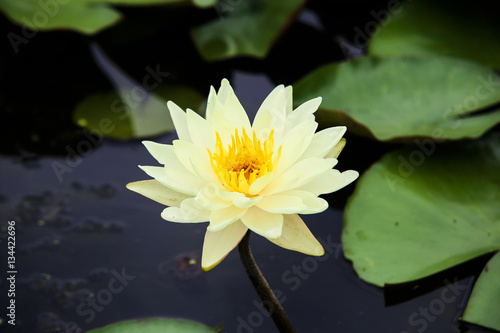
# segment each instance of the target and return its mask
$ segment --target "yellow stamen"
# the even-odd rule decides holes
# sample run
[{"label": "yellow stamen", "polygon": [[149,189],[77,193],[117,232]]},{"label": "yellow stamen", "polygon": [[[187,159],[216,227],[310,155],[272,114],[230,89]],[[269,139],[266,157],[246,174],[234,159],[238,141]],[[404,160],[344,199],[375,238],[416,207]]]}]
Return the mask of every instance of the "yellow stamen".
[{"label": "yellow stamen", "polygon": [[247,134],[243,127],[241,136],[235,128],[235,134],[231,136],[231,143],[225,150],[219,134],[216,131],[216,143],[214,153],[207,149],[210,156],[211,165],[215,173],[227,190],[248,194],[249,188],[255,180],[272,171],[276,167],[281,155],[281,146],[273,160],[274,150],[274,130],[272,130],[267,140],[262,143],[257,138],[254,130],[251,138]]}]

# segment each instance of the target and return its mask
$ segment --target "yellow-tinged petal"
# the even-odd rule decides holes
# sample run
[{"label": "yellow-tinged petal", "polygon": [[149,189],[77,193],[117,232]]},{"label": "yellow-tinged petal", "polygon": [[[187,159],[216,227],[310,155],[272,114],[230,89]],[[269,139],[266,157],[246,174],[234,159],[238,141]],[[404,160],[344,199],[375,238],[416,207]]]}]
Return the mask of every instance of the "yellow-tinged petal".
[{"label": "yellow-tinged petal", "polygon": [[338,156],[331,156],[332,150],[338,145],[342,138],[346,130],[346,126],[339,126],[335,127],[327,128],[319,132],[315,133],[308,147],[304,153],[300,158],[301,160],[303,159],[316,157],[317,158],[336,158]]},{"label": "yellow-tinged petal", "polygon": [[288,132],[294,128],[302,123],[307,122],[314,121],[314,114],[317,110],[322,101],[322,97],[317,97],[317,98],[307,101],[302,104],[289,114],[286,119],[285,126],[285,131]]},{"label": "yellow-tinged petal", "polygon": [[152,141],[142,141],[142,142],[152,156],[161,164],[167,164],[168,161],[169,151],[172,146],[170,145],[157,143]]},{"label": "yellow-tinged petal", "polygon": [[233,90],[227,79],[223,79],[221,83],[221,87],[218,94],[218,98],[224,106],[224,114],[226,118],[230,121],[234,128],[245,128],[249,133],[251,129],[251,125],[247,114]]},{"label": "yellow-tinged petal", "polygon": [[210,218],[210,223],[207,229],[215,232],[221,230],[231,224],[238,220],[242,216],[246,213],[247,209],[239,208],[235,206],[229,206],[229,207],[218,210],[211,211]]},{"label": "yellow-tinged petal", "polygon": [[285,87],[286,105],[286,116],[288,116],[293,110],[293,89],[291,85]]},{"label": "yellow-tinged petal", "polygon": [[189,132],[186,113],[178,106],[172,101],[168,101],[167,104],[172,119],[179,139],[186,141],[191,142],[191,138]]},{"label": "yellow-tinged petal", "polygon": [[300,217],[296,213],[291,215],[284,215],[283,227],[281,237],[274,239],[268,239],[273,243],[287,249],[297,251],[305,254],[317,256],[322,256],[325,252],[322,246],[313,235]]},{"label": "yellow-tinged petal", "polygon": [[322,212],[328,208],[328,202],[322,198],[316,197],[318,196],[308,191],[296,190],[285,191],[280,193],[280,195],[287,196],[292,196],[300,199],[305,207],[304,209],[296,213],[303,214],[313,214]]},{"label": "yellow-tinged petal", "polygon": [[163,185],[156,180],[144,180],[130,183],[126,185],[127,189],[131,190],[144,196],[155,201],[167,206],[179,207],[181,202],[185,199],[189,197],[185,194],[175,191]]},{"label": "yellow-tinged petal", "polygon": [[206,120],[198,114],[190,109],[187,109],[186,113],[187,117],[187,123],[192,143],[198,147],[211,148],[215,145],[215,134],[207,120]]},{"label": "yellow-tinged petal", "polygon": [[194,174],[195,172],[192,165],[191,160],[197,161],[205,164],[210,167],[209,155],[206,149],[189,142],[180,140],[174,140],[173,145],[176,156],[178,159],[187,170]]},{"label": "yellow-tinged petal", "polygon": [[214,87],[210,85],[210,90],[209,95],[207,99],[207,103],[205,115],[206,120],[211,124],[212,124],[212,119],[213,115],[216,105],[217,94]]},{"label": "yellow-tinged petal", "polygon": [[268,173],[256,179],[249,188],[249,194],[252,195],[257,195],[270,183],[273,178],[274,174],[271,172]]},{"label": "yellow-tinged petal", "polygon": [[164,167],[146,166],[138,166],[150,176],[154,178],[158,181],[163,185],[168,187],[178,192],[186,194],[190,196],[195,196],[198,192],[203,186],[204,182],[200,179],[182,169]]},{"label": "yellow-tinged petal", "polygon": [[241,221],[251,230],[264,237],[271,239],[277,238],[281,236],[283,221],[283,215],[278,213],[270,213],[263,210],[254,206],[247,210],[246,214],[241,217]]},{"label": "yellow-tinged petal", "polygon": [[205,182],[188,171],[184,171],[181,169],[166,166],[164,169],[166,186],[167,186],[179,192],[187,194],[191,196],[196,196],[200,189],[205,186]]},{"label": "yellow-tinged petal", "polygon": [[306,191],[312,193],[317,196],[318,195],[334,192],[346,186],[351,183],[359,177],[359,172],[352,170],[345,171],[341,173],[338,170],[333,169],[325,171],[326,172],[295,189]]},{"label": "yellow-tinged petal", "polygon": [[346,139],[342,138],[331,150],[325,157],[326,158],[338,158],[338,157],[345,146],[346,144]]},{"label": "yellow-tinged petal", "polygon": [[274,194],[276,195],[268,195],[263,197],[256,205],[257,207],[270,213],[292,214],[300,212],[307,208],[300,198],[296,196],[290,195]]},{"label": "yellow-tinged petal", "polygon": [[236,221],[236,222],[217,232],[207,230],[204,241],[202,256],[202,269],[206,271],[210,270],[222,261],[239,243],[246,233],[248,229],[241,221]]},{"label": "yellow-tinged petal", "polygon": [[209,219],[209,211],[205,210],[195,202],[194,198],[189,198],[182,201],[179,207],[168,207],[162,211],[161,217],[166,220],[172,222],[190,223],[207,222]]},{"label": "yellow-tinged petal", "polygon": [[336,164],[337,160],[333,159],[310,158],[308,159],[302,160],[293,165],[279,177],[268,185],[262,193],[267,195],[274,194],[287,190],[295,189],[305,184],[330,169]]},{"label": "yellow-tinged petal", "polygon": [[316,122],[304,122],[293,129],[284,136],[280,160],[276,167],[275,174],[278,175],[282,173],[292,166],[306,150],[309,146],[313,138],[316,129],[318,125]]},{"label": "yellow-tinged petal", "polygon": [[238,198],[246,196],[244,194],[239,192],[235,192],[229,191],[224,188],[221,186],[216,186],[215,190],[218,197],[223,200],[228,201],[232,201]]},{"label": "yellow-tinged petal", "polygon": [[267,139],[271,131],[274,130],[275,139],[280,142],[285,126],[287,99],[286,92],[284,86],[280,85],[275,88],[266,98],[261,105],[253,121],[252,128],[256,133],[258,139],[263,141]]},{"label": "yellow-tinged petal", "polygon": [[195,199],[198,204],[202,207],[208,210],[217,210],[229,207],[232,203],[229,201],[225,201],[219,198],[216,193],[214,186],[207,186],[200,190]]},{"label": "yellow-tinged petal", "polygon": [[246,197],[241,197],[234,199],[232,203],[237,207],[242,208],[248,208],[257,204],[263,197],[261,196],[251,198],[244,196]]}]

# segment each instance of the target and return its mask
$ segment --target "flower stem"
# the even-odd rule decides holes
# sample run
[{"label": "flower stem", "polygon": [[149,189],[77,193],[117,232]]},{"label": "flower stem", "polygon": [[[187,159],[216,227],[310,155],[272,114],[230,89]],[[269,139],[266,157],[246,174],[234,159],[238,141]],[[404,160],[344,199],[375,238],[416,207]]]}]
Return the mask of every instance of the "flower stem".
[{"label": "flower stem", "polygon": [[253,285],[263,304],[263,306],[270,314],[274,322],[280,333],[296,333],[296,330],[290,321],[286,313],[259,269],[251,253],[250,246],[250,237],[251,231],[249,230],[239,244],[238,249],[239,255],[243,265]]}]

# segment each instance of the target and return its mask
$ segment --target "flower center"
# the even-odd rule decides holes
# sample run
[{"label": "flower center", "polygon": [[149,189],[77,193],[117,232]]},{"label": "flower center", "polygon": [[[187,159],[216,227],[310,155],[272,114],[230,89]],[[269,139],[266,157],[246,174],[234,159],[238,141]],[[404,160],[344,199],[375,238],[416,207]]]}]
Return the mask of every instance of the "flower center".
[{"label": "flower center", "polygon": [[235,129],[235,134],[231,136],[232,142],[225,150],[219,134],[220,133],[216,132],[216,145],[214,153],[207,149],[210,155],[210,159],[212,167],[219,179],[228,190],[248,194],[248,190],[250,186],[255,180],[272,171],[279,161],[281,153],[281,147],[279,148],[277,156],[273,160],[274,130],[272,130],[267,140],[261,143],[261,140],[257,140],[255,131],[253,131],[253,138],[249,137],[243,127],[243,134],[239,136],[238,129]]}]

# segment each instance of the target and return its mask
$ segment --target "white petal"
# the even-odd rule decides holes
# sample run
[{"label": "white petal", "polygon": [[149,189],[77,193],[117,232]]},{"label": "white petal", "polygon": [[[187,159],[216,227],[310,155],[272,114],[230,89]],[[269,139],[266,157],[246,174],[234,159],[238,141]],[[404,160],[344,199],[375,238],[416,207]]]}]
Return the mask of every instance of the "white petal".
[{"label": "white petal", "polygon": [[169,145],[157,144],[153,142],[149,141],[143,141],[143,143],[151,154],[162,164],[163,164],[167,167],[175,168],[184,172],[189,172],[182,164],[177,157],[175,153],[173,145]]},{"label": "white petal", "polygon": [[232,202],[236,207],[243,208],[248,208],[257,204],[262,198],[262,196],[251,198],[244,196],[245,197],[240,197],[233,200]]},{"label": "white petal", "polygon": [[[327,154],[331,152],[334,147],[338,144],[344,134],[346,130],[346,126],[340,126],[336,127],[327,128],[319,132],[315,133],[308,147],[299,159],[304,159],[313,157],[324,158]],[[333,157],[337,157],[338,155]]]},{"label": "white petal", "polygon": [[212,129],[210,124],[203,118],[195,112],[187,108],[187,123],[192,143],[197,146],[212,149],[215,147],[215,133]]},{"label": "white petal", "polygon": [[180,140],[174,140],[173,143],[175,154],[178,159],[187,170],[194,174],[195,172],[192,165],[191,160],[210,166],[210,156],[208,152],[205,148],[201,147],[189,142]]},{"label": "white petal", "polygon": [[197,177],[191,173],[180,168],[168,167],[166,166],[164,170],[165,177],[164,181],[165,185],[179,192],[187,194],[194,197],[199,191],[202,188],[207,184],[203,179]]},{"label": "white petal", "polygon": [[316,239],[302,220],[297,214],[293,214],[284,216],[283,228],[281,237],[274,239],[268,239],[272,242],[284,248],[315,256],[322,256],[325,252],[321,244]]},{"label": "white petal", "polygon": [[255,131],[258,139],[264,141],[268,139],[272,129],[274,131],[275,142],[281,142],[281,137],[285,127],[286,112],[287,102],[287,98],[284,86],[280,85],[275,88],[266,98],[257,112],[252,127]]},{"label": "white petal", "polygon": [[300,199],[305,207],[302,211],[296,213],[305,214],[314,214],[322,212],[328,208],[328,202],[322,198],[316,197],[318,196],[310,192],[299,190],[291,190],[285,191],[280,193],[280,195],[287,196],[293,196]]},{"label": "white petal", "polygon": [[213,86],[211,86],[210,89],[209,95],[207,99],[206,115],[205,116],[206,120],[211,124],[212,124],[212,119],[216,104],[217,93],[216,92]]},{"label": "white petal", "polygon": [[224,103],[226,99],[229,94],[233,94],[234,96],[234,92],[229,82],[226,78],[225,78],[221,80],[221,85],[217,94],[217,98],[222,102],[220,103]]},{"label": "white petal", "polygon": [[329,193],[336,191],[342,188],[351,183],[358,178],[359,174],[357,171],[351,170],[345,171],[341,173],[337,170],[333,169],[326,171],[322,174],[299,187],[296,189],[307,191],[317,195]]},{"label": "white petal", "polygon": [[188,171],[173,157],[169,157],[169,161],[172,162],[173,166],[158,167],[154,166],[138,166],[150,176],[154,178],[162,184],[178,192],[186,194],[190,196],[195,196],[202,187],[204,186],[205,182]]},{"label": "white petal", "polygon": [[247,133],[251,133],[251,125],[246,112],[239,101],[227,79],[223,79],[221,83],[221,87],[219,91],[218,97],[221,102],[224,106],[224,114],[226,118],[230,121],[234,128],[238,128],[240,130],[245,127]]},{"label": "white petal", "polygon": [[211,167],[201,161],[194,160],[190,160],[192,168],[196,175],[206,183],[209,184],[217,184],[221,185],[222,184],[216,175]]},{"label": "white petal", "polygon": [[140,167],[145,173],[154,178],[162,184],[166,186],[168,186],[167,179],[167,177],[165,173],[165,169],[164,167],[154,166],[143,166],[139,165],[139,169]]},{"label": "white petal", "polygon": [[214,102],[215,105],[210,124],[213,131],[219,133],[219,134],[224,145],[226,145],[231,142],[231,135],[234,135],[235,131],[235,127],[231,122],[225,115],[225,107],[217,98]]},{"label": "white petal", "polygon": [[162,144],[151,141],[142,141],[142,142],[152,156],[161,164],[167,164],[169,153],[169,151],[172,146],[167,144]]},{"label": "white petal", "polygon": [[238,198],[243,197],[244,197],[244,194],[239,192],[235,192],[226,190],[222,185],[220,185],[215,188],[217,196],[221,199],[227,201],[232,201]]},{"label": "white petal", "polygon": [[230,206],[231,202],[221,200],[216,194],[214,186],[207,186],[200,190],[195,199],[198,204],[202,207],[208,210],[213,210],[222,209]]},{"label": "white petal", "polygon": [[189,132],[186,113],[178,106],[172,101],[168,101],[167,104],[172,119],[179,139],[186,141],[191,142],[191,138]]},{"label": "white petal", "polygon": [[256,195],[260,193],[271,181],[273,179],[274,173],[270,172],[263,176],[258,178],[250,185],[249,190],[249,194],[252,195]]},{"label": "white petal", "polygon": [[166,220],[172,222],[190,223],[207,222],[209,219],[209,212],[205,210],[197,204],[194,198],[188,198],[181,202],[180,207],[168,207],[162,211],[161,217]]},{"label": "white petal", "polygon": [[223,209],[211,211],[210,218],[210,225],[208,226],[208,230],[213,231],[217,231],[221,230],[237,220],[246,213],[247,209],[242,209],[234,206],[230,206]]},{"label": "white petal", "polygon": [[242,221],[236,221],[220,231],[215,232],[207,230],[204,240],[202,258],[202,266],[203,270],[207,271],[211,269],[221,262],[227,255],[230,252],[238,245],[248,230],[249,229],[240,222]]},{"label": "white petal", "polygon": [[314,120],[314,113],[318,108],[322,101],[322,97],[318,97],[311,100],[305,102],[298,107],[287,116],[285,124],[285,131],[287,132],[291,130],[300,124],[304,122],[308,122],[309,121]]},{"label": "white petal", "polygon": [[276,214],[267,212],[261,209],[254,206],[248,209],[245,215],[241,216],[241,221],[251,230],[262,236],[267,238],[272,239],[280,237],[282,232],[283,218],[283,214]]},{"label": "white petal", "polygon": [[288,116],[293,110],[293,89],[291,85],[285,87],[286,105],[286,116]]},{"label": "white petal", "polygon": [[260,194],[273,194],[287,190],[294,189],[301,186],[330,169],[337,163],[337,159],[331,159],[312,158],[308,159],[302,160],[293,165],[275,180],[272,181]]},{"label": "white petal", "polygon": [[304,122],[293,129],[284,136],[282,149],[281,153],[281,157],[276,168],[272,170],[277,176],[286,170],[297,161],[309,146],[313,137],[318,124],[315,122]]},{"label": "white petal", "polygon": [[139,181],[130,183],[125,186],[130,190],[140,194],[148,198],[167,206],[179,207],[181,202],[188,197],[187,195],[180,193],[169,188],[163,185],[155,180],[147,180],[143,181]]},{"label": "white petal", "polygon": [[256,206],[263,210],[271,213],[292,214],[300,212],[307,208],[299,197],[290,195],[285,195],[278,194],[274,195],[270,195],[264,196]]}]

